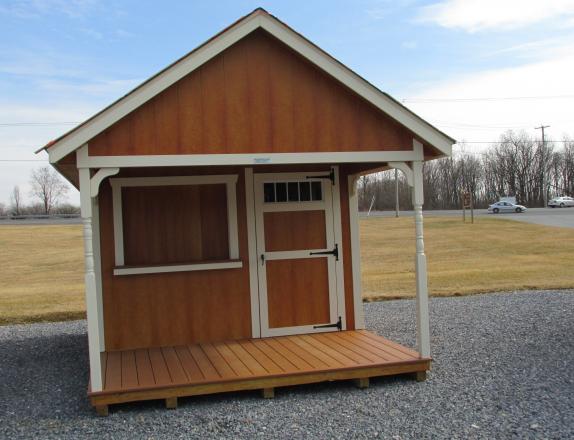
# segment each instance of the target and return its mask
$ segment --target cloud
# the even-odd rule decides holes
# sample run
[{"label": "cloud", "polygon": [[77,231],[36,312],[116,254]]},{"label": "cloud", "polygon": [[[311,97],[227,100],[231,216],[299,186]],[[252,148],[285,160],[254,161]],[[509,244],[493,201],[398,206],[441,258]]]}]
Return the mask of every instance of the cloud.
[{"label": "cloud", "polygon": [[381,20],[386,18],[390,15],[397,11],[408,7],[415,3],[415,0],[377,0],[374,6],[366,10],[367,15],[369,15],[372,19],[377,20]]},{"label": "cloud", "polygon": [[116,96],[122,96],[142,82],[142,79],[132,79],[116,80],[102,79],[75,81],[52,79],[44,79],[36,82],[40,89],[47,91],[61,93],[70,96],[81,94],[86,95],[93,95],[98,97],[105,96],[109,96],[111,100]]},{"label": "cloud", "polygon": [[491,51],[485,56],[492,56],[504,54],[508,54],[524,58],[547,58],[551,56],[555,56],[559,53],[564,52],[563,39],[559,38],[547,38],[539,40],[531,41],[514,45]]},{"label": "cloud", "polygon": [[[16,48],[0,48],[0,73],[20,76],[33,77],[64,77],[75,78],[89,75],[90,68],[86,59],[80,57],[76,57],[66,53],[59,53],[49,49],[35,50]],[[67,67],[74,66],[74,68]]]},{"label": "cloud", "polygon": [[416,21],[436,24],[442,27],[453,29],[460,29],[470,32],[476,32],[484,30],[506,30],[526,26],[552,18],[562,17],[571,21],[574,14],[574,0],[549,0],[545,1],[535,0],[446,0],[420,8]]},{"label": "cloud", "polygon": [[135,34],[124,29],[118,29],[113,33],[115,37],[122,38],[131,38],[135,36]]},{"label": "cloud", "polygon": [[[507,129],[524,129],[532,135],[540,135],[533,129],[542,123],[551,126],[548,132],[551,139],[559,140],[565,134],[574,135],[574,120],[571,115],[574,104],[574,84],[571,80],[571,73],[574,69],[574,44],[562,47],[562,55],[525,64],[517,67],[487,70],[473,74],[450,78],[420,90],[412,101],[406,100],[405,103],[418,114],[458,140],[488,142],[496,140],[500,134]],[[472,149],[480,149],[485,144],[474,144]],[[517,97],[521,99],[499,99]],[[484,98],[498,98],[491,101]]]},{"label": "cloud", "polygon": [[91,28],[80,28],[79,31],[88,36],[94,39],[99,40],[103,40],[104,36],[103,33]]},{"label": "cloud", "polygon": [[28,19],[39,18],[43,16],[55,14],[64,15],[71,19],[83,18],[92,11],[97,4],[97,0],[9,0],[0,6],[0,14],[14,17],[22,19]]}]

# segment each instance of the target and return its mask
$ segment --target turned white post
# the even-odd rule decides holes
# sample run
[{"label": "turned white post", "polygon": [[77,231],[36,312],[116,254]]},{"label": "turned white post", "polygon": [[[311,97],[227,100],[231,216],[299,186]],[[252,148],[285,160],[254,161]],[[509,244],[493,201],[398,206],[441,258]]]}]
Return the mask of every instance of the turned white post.
[{"label": "turned white post", "polygon": [[415,258],[416,286],[417,335],[417,345],[419,353],[421,357],[430,357],[430,333],[429,316],[426,257],[424,251],[423,226],[423,217],[422,208],[424,201],[423,186],[422,161],[414,161],[412,164],[413,176],[413,190],[412,197],[415,219],[416,251]]},{"label": "turned white post", "polygon": [[88,342],[89,350],[91,391],[101,391],[103,386],[102,381],[102,372],[100,354],[100,334],[98,322],[98,309],[96,279],[93,246],[92,215],[92,204],[90,178],[90,173],[89,169],[79,168],[80,186],[81,214],[83,225],[84,250],[85,268],[85,288],[86,308],[88,328]]}]

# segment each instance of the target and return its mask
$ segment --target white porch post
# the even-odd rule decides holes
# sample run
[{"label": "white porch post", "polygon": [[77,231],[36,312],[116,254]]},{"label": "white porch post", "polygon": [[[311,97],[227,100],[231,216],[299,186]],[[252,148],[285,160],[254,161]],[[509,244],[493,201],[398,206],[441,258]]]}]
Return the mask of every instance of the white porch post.
[{"label": "white porch post", "polygon": [[423,185],[423,161],[412,161],[413,179],[413,189],[412,198],[414,210],[415,220],[416,250],[415,260],[416,280],[416,299],[417,321],[417,345],[419,353],[422,357],[430,357],[430,335],[429,316],[426,257],[424,251],[423,228],[423,218],[422,207],[424,202]]},{"label": "white porch post", "polygon": [[90,179],[90,172],[89,168],[79,168],[81,207],[81,215],[83,223],[84,252],[85,262],[85,288],[86,306],[88,329],[88,337],[90,368],[90,382],[92,391],[101,391],[103,386],[102,381],[102,373],[100,349],[100,332],[98,318],[98,312],[99,306],[97,298],[97,290],[93,246],[92,213],[92,203]]}]

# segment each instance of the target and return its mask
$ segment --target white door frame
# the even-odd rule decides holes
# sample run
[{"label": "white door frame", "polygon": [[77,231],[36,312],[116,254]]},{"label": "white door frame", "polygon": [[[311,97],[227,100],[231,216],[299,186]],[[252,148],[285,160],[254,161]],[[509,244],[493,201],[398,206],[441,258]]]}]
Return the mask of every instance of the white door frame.
[{"label": "white door frame", "polygon": [[[341,226],[338,173],[338,168],[334,166],[335,184],[331,184],[330,180],[322,178],[323,190],[323,201],[273,203],[269,204],[264,204],[263,183],[280,181],[284,182],[305,180],[308,176],[312,177],[325,176],[326,172],[261,173],[253,174],[257,253],[257,266],[259,298],[261,337],[267,337],[328,331],[333,331],[334,327],[317,329],[312,325],[276,328],[270,329],[268,318],[267,281],[265,265],[267,261],[283,259],[306,258],[327,258],[329,279],[330,315],[331,323],[336,323],[340,316],[344,330],[346,327],[344,293]],[[263,219],[264,212],[299,211],[325,209],[327,249],[308,249],[300,251],[287,251],[265,252],[265,235]],[[340,255],[338,260],[330,256],[321,255],[313,256],[309,255],[309,251],[321,251],[333,249],[336,243]],[[264,254],[264,261],[260,259]]]}]

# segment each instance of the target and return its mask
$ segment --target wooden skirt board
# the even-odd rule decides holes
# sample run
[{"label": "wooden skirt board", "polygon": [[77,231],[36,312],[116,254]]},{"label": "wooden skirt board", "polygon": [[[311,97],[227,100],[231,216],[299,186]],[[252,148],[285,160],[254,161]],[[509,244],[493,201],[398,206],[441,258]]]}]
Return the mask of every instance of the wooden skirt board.
[{"label": "wooden skirt board", "polygon": [[422,358],[414,351],[394,342],[364,330],[275,337],[178,346],[108,352],[104,353],[104,390],[100,392],[88,392],[91,403],[100,408],[109,404],[158,399],[164,399],[242,390],[267,389],[278,387],[335,380],[356,379],[427,371],[430,367],[431,358]]}]

